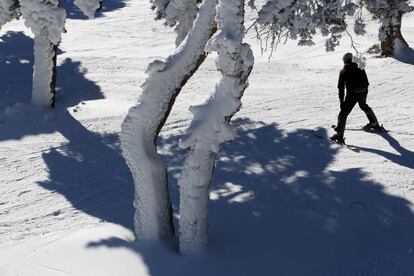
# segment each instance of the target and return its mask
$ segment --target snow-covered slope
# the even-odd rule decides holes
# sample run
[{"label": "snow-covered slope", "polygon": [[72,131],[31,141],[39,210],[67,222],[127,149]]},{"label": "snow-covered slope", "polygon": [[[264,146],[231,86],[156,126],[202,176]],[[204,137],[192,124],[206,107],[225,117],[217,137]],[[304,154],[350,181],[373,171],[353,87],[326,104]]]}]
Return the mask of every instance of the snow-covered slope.
[{"label": "snow-covered slope", "polygon": [[[122,120],[139,95],[146,65],[155,58],[167,56],[174,48],[174,33],[154,20],[147,1],[107,1],[101,15],[87,21],[69,4],[68,34],[64,34],[59,57],[57,108],[46,112],[29,106],[33,58],[31,34],[20,21],[5,24],[0,36],[0,275],[287,275],[414,275],[414,113],[412,88],[414,84],[414,57],[408,52],[398,60],[368,57],[367,72],[371,85],[368,101],[385,127],[391,129],[387,136],[349,130],[344,133],[352,149],[337,146],[315,136],[313,130],[327,136],[339,110],[336,86],[343,53],[352,49],[345,38],[336,53],[324,53],[323,37],[312,47],[297,47],[293,41],[279,48],[271,61],[261,54],[253,33],[247,36],[256,54],[256,61],[243,102],[243,108],[234,120],[238,133],[237,139],[222,150],[214,175],[210,209],[210,244],[203,254],[193,257],[180,257],[174,246],[132,242],[133,198],[132,178],[120,153],[118,136]],[[177,177],[184,157],[178,147],[178,138],[189,125],[191,117],[188,107],[202,102],[212,92],[219,75],[214,69],[214,58],[210,57],[180,95],[159,141],[165,159],[169,165],[174,209],[178,208]],[[414,46],[414,15],[408,15],[403,22],[403,32],[408,42]],[[365,115],[356,107],[348,120],[348,128],[358,128],[366,123]],[[373,26],[366,37],[356,39],[363,51],[375,43],[377,26]]]}]

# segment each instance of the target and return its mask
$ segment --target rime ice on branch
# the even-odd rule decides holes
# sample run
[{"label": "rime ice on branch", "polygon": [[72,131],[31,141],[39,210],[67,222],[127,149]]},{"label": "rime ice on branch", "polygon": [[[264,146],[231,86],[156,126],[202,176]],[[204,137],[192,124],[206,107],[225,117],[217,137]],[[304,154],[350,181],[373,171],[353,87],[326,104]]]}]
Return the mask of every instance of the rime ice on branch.
[{"label": "rime ice on branch", "polygon": [[177,35],[176,40],[176,47],[182,42],[189,31],[192,27],[198,11],[197,0],[171,0],[168,5],[166,11],[166,18],[169,25],[177,25],[175,29],[176,35]]},{"label": "rime ice on branch", "polygon": [[217,69],[223,75],[211,97],[203,105],[190,107],[194,117],[186,137],[179,142],[181,147],[189,150],[179,182],[180,190],[180,253],[186,254],[201,248],[207,242],[208,206],[209,191],[215,159],[219,150],[224,143],[233,140],[235,136],[235,131],[229,124],[232,117],[241,107],[241,96],[248,85],[247,80],[253,65],[253,56],[249,45],[242,43],[245,31],[244,26],[244,0],[220,0],[217,10],[218,33],[212,37],[207,46],[208,51],[215,51],[219,53],[216,63]]},{"label": "rime ice on branch", "polygon": [[142,86],[143,90],[138,104],[130,109],[127,116],[122,125],[121,140],[122,151],[133,176],[135,187],[135,197],[134,201],[135,211],[134,224],[137,238],[141,240],[154,239],[171,235],[172,225],[172,214],[167,185],[167,174],[166,167],[158,155],[155,142],[157,137],[169,114],[176,97],[184,85],[205,59],[206,55],[204,49],[207,42],[215,30],[215,0],[205,0],[201,6],[193,27],[179,48],[164,61],[156,60],[149,65],[147,71],[148,76]]},{"label": "rime ice on branch", "polygon": [[[327,51],[333,51],[338,44],[343,32],[346,31],[347,25],[345,20],[346,16],[353,16],[360,7],[350,0],[315,1],[315,0],[304,1],[282,0],[284,1],[274,0],[267,0],[259,12],[255,25],[259,37],[264,37],[266,41],[270,40],[271,51],[275,49],[278,43],[286,41],[288,39],[297,39],[299,45],[312,45],[314,36],[318,30],[325,36],[329,36],[325,43]],[[357,16],[356,21],[362,19]]]}]

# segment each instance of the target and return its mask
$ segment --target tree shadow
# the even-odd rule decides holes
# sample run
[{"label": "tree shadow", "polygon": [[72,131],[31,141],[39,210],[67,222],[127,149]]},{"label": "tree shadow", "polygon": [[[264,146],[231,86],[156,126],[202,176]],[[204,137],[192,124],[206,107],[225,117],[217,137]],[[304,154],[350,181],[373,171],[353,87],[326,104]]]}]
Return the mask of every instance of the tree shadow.
[{"label": "tree shadow", "polygon": [[70,203],[71,207],[75,209],[104,221],[119,224],[133,230],[133,208],[132,204],[134,192],[130,172],[122,156],[117,134],[100,135],[89,131],[68,113],[59,120],[62,125],[56,129],[70,141],[66,144],[42,153],[42,157],[47,166],[49,174],[49,180],[39,183],[43,188],[62,194]]},{"label": "tree shadow", "polygon": [[[86,71],[82,66],[80,62],[67,58],[58,66],[58,101],[55,109],[34,107],[29,104],[31,92],[31,75],[33,63],[33,40],[20,32],[16,33],[8,32],[2,39],[0,43],[0,73],[7,72],[6,78],[1,78],[0,87],[4,87],[4,82],[9,84],[9,93],[5,93],[4,89],[0,89],[0,140],[17,140],[29,135],[47,134],[57,132],[61,134],[68,142],[62,143],[55,147],[40,150],[38,154],[42,157],[49,174],[48,179],[38,184],[44,188],[60,194],[68,200],[72,208],[83,212],[99,219],[132,228],[133,208],[132,203],[134,194],[131,175],[120,151],[118,135],[113,133],[101,134],[91,131],[79,122],[74,115],[88,106],[87,101],[105,98],[100,87],[85,77]],[[29,62],[21,62],[22,56]],[[17,47],[17,51],[12,50]]]},{"label": "tree shadow", "polygon": [[[48,108],[38,107],[30,105],[31,87],[25,91],[21,89],[29,88],[24,85],[20,86],[20,79],[12,77],[8,80],[10,89],[4,98],[0,99],[0,125],[8,131],[0,131],[0,140],[15,139],[19,139],[27,135],[43,133],[51,133],[55,131],[59,131],[60,126],[53,123],[54,121],[67,119],[77,121],[70,115],[66,109],[88,100],[104,99],[99,87],[89,80],[84,78],[85,70],[81,67],[81,63],[67,58],[58,68],[58,84],[57,89],[58,99],[55,110]],[[27,73],[24,64],[21,69],[15,71],[21,73]],[[13,125],[12,131],[6,127]],[[0,65],[0,72],[3,68]]]},{"label": "tree shadow", "polygon": [[414,49],[411,49],[413,48],[406,46],[408,47],[406,47],[399,49],[398,50],[396,54],[394,56],[395,59],[403,63],[414,65]]},{"label": "tree shadow", "polygon": [[[91,243],[90,247],[123,247],[142,255],[152,275],[315,275],[404,275],[413,272],[414,218],[409,203],[406,199],[388,194],[380,183],[368,180],[367,175],[362,169],[356,168],[334,171],[330,169],[340,148],[323,139],[316,138],[311,130],[300,129],[286,134],[276,123],[268,125],[246,119],[238,119],[235,123],[239,130],[236,140],[223,148],[217,162],[211,195],[210,214],[210,243],[205,253],[194,257],[181,257],[171,249],[141,242],[131,243],[115,238]],[[10,111],[6,121],[0,124],[0,140],[19,139],[26,135],[60,132],[69,142],[41,153],[49,174],[49,180],[39,183],[43,188],[59,193],[67,199],[73,208],[97,218],[132,228],[133,209],[132,204],[134,192],[130,173],[120,153],[118,137],[114,134],[103,135],[90,131],[65,109],[84,100],[104,98],[100,88],[85,77],[80,64],[69,59],[62,63],[59,75],[62,99],[51,116],[22,113],[23,109],[15,108]],[[171,187],[175,209],[178,205],[178,188],[175,181],[184,159],[176,148],[177,136],[158,139],[159,144],[170,167]],[[29,67],[9,48],[9,52],[1,52],[0,72],[7,72],[6,68],[14,68],[15,75],[24,72]],[[6,35],[6,40],[29,43],[20,33]],[[392,139],[388,141],[401,155],[413,156],[406,150]],[[16,84],[13,89],[23,89]],[[29,62],[34,60],[27,55]]]},{"label": "tree shadow", "polygon": [[[191,257],[180,257],[168,248],[143,242],[130,243],[116,238],[90,243],[89,247],[124,247],[134,251],[144,259],[152,275],[315,275],[401,275],[413,271],[414,265],[412,253],[414,244],[414,217],[407,199],[387,194],[381,184],[367,179],[367,174],[361,168],[352,168],[339,171],[330,170],[330,166],[341,148],[323,139],[316,138],[312,130],[301,129],[288,133],[283,132],[275,123],[270,125],[239,118],[236,122],[239,130],[236,140],[223,148],[216,166],[211,194],[210,212],[209,245],[203,254]],[[174,150],[175,138],[170,137],[159,141],[174,173],[179,170],[182,160]],[[178,205],[174,195],[175,206]]]},{"label": "tree shadow", "polygon": [[383,133],[381,134],[377,134],[386,140],[392,148],[398,152],[398,154],[393,153],[377,149],[363,147],[355,146],[357,148],[362,151],[373,153],[381,156],[389,160],[398,165],[406,167],[410,169],[414,169],[414,152],[402,147],[398,141],[388,133]]},{"label": "tree shadow", "polygon": [[0,37],[0,104],[9,104],[19,102],[29,103],[31,98],[33,66],[33,40],[22,32],[12,32],[10,31]]},{"label": "tree shadow", "polygon": [[[0,38],[0,74],[2,77],[0,80],[0,107],[10,106],[17,103],[30,104],[31,100],[33,65],[34,60],[33,53],[33,39],[21,32],[15,32],[9,31]],[[84,76],[87,72],[86,68],[82,68],[81,63],[70,58],[66,58],[61,64],[57,66],[57,104],[59,108],[67,108],[75,105],[84,100],[94,100],[104,98],[99,88],[94,82],[87,80]],[[63,53],[58,49],[58,56]]]},{"label": "tree shadow", "polygon": [[[120,9],[124,8],[126,5],[127,0],[103,0],[101,9],[96,12],[95,14],[95,18],[102,17],[104,17],[106,13],[114,11]],[[62,0],[61,2],[60,0],[60,5],[64,8],[65,8],[67,14],[67,18],[72,19],[80,20],[84,20],[89,19],[88,17],[84,15],[80,9],[73,4],[73,0]]]}]

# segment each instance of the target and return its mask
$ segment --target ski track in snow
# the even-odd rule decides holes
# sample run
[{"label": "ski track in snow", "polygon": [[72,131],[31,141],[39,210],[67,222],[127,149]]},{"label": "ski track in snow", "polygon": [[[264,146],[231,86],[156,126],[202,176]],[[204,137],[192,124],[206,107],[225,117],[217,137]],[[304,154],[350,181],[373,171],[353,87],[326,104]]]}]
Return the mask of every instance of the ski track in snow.
[{"label": "ski track in snow", "polygon": [[[260,55],[258,44],[250,33],[248,40],[256,51],[256,62],[243,100],[243,106],[234,121],[240,131],[236,141],[223,149],[213,181],[209,259],[194,261],[212,275],[253,275],[254,269],[240,265],[240,270],[231,266],[247,263],[259,266],[256,276],[270,269],[269,263],[276,262],[275,270],[281,275],[413,275],[413,264],[414,140],[413,99],[414,65],[391,59],[368,58],[367,73],[371,84],[368,104],[372,106],[382,124],[391,131],[388,135],[371,134],[360,131],[346,131],[347,143],[359,149],[358,153],[313,137],[309,130],[324,128],[331,134],[330,124],[335,124],[338,108],[336,85],[343,52],[351,50],[345,38],[336,53],[325,53],[322,38],[312,47],[297,47],[293,41],[279,48],[272,60]],[[59,57],[57,108],[48,116],[25,105],[12,106],[17,102],[29,103],[32,49],[31,35],[21,21],[9,23],[0,31],[0,77],[0,108],[0,256],[19,246],[31,248],[36,244],[41,248],[80,229],[103,225],[104,221],[132,228],[132,179],[120,153],[118,136],[122,121],[131,105],[137,100],[146,65],[155,58],[164,57],[174,49],[173,32],[154,20],[147,1],[124,1],[127,5],[91,20],[68,19]],[[160,149],[169,163],[174,209],[178,207],[175,179],[184,158],[177,145],[178,138],[190,124],[191,115],[187,107],[203,102],[213,90],[219,75],[215,70],[214,56],[210,56],[181,93],[163,130]],[[174,253],[162,252],[166,264],[157,263],[183,275],[193,275],[191,269],[185,270],[186,261],[174,259]],[[358,128],[366,123],[365,115],[356,106],[348,119],[348,128]],[[414,45],[414,15],[404,21],[404,34],[409,44]],[[358,40],[364,50],[373,45],[374,34]],[[134,250],[151,258],[153,251],[138,245]],[[163,270],[148,262],[154,274],[164,275]],[[40,265],[59,274],[64,273],[57,268]],[[208,264],[223,266],[223,270],[208,268]],[[228,264],[223,264],[228,256],[234,256]],[[357,250],[365,251],[356,258]],[[374,26],[369,33],[376,34]]]}]

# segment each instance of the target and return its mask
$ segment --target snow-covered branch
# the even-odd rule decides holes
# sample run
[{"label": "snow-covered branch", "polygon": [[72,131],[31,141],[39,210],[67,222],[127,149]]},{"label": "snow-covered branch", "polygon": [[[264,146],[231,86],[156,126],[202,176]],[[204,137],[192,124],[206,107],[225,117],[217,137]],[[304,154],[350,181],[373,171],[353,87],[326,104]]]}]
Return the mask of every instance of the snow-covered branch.
[{"label": "snow-covered branch", "polygon": [[[282,37],[298,40],[298,45],[313,45],[313,37],[319,30],[323,36],[329,36],[325,43],[327,51],[333,51],[338,44],[343,32],[347,29],[347,25],[345,20],[346,16],[352,16],[360,7],[351,0],[318,1],[314,0],[304,1],[285,0],[281,1],[277,0],[267,0],[266,2],[258,13],[258,17],[255,23],[257,32],[259,37],[264,37],[271,40],[271,50],[273,51],[279,42],[283,41]],[[360,20],[356,22],[358,27],[364,26]],[[357,32],[362,32],[361,28],[357,28]]]},{"label": "snow-covered branch", "polygon": [[192,27],[198,11],[197,2],[196,0],[171,0],[168,5],[166,11],[166,15],[167,23],[172,26],[172,25],[176,25],[175,31],[177,35],[176,42],[176,46],[180,45]]},{"label": "snow-covered branch", "polygon": [[19,14],[19,4],[17,0],[1,0],[0,3],[0,29],[6,23],[10,21],[15,18],[18,18]]},{"label": "snow-covered branch", "polygon": [[133,175],[135,186],[135,231],[138,239],[151,239],[169,235],[172,226],[171,209],[167,186],[167,171],[157,152],[155,141],[158,134],[169,114],[176,97],[185,83],[202,63],[206,57],[205,46],[215,30],[215,12],[216,0],[205,0],[201,6],[197,18],[191,31],[176,52],[163,61],[155,60],[148,67],[147,72],[148,76],[142,86],[143,90],[138,104],[130,109],[126,118],[122,125],[121,142],[123,155]]},{"label": "snow-covered branch", "polygon": [[219,31],[209,42],[207,47],[208,51],[218,51],[218,57],[216,62],[217,70],[221,72],[222,77],[211,97],[203,105],[190,107],[194,117],[190,127],[187,132],[188,136],[180,141],[180,147],[188,149],[188,154],[179,180],[180,192],[180,252],[186,254],[198,249],[207,243],[207,228],[208,220],[207,213],[209,190],[216,155],[223,144],[234,139],[235,131],[229,124],[230,119],[241,107],[240,99],[248,85],[247,80],[253,65],[253,56],[249,45],[242,43],[245,31],[244,26],[244,0],[221,0],[217,8],[217,15],[216,19]]},{"label": "snow-covered branch", "polygon": [[165,23],[169,26],[176,26],[175,31],[177,35],[176,42],[177,47],[182,43],[192,27],[195,19],[197,15],[198,9],[197,0],[151,0],[152,8],[156,10],[156,18],[158,19],[165,18],[166,22]]},{"label": "snow-covered branch", "polygon": [[55,45],[59,43],[61,39],[61,34],[65,31],[64,26],[66,18],[66,13],[64,9],[51,2],[46,2],[38,0],[20,0],[21,10],[23,17],[25,20],[25,25],[32,30],[35,35],[46,35],[48,40]]}]

